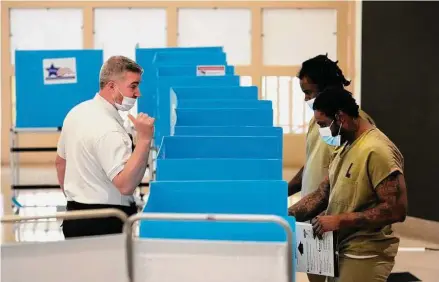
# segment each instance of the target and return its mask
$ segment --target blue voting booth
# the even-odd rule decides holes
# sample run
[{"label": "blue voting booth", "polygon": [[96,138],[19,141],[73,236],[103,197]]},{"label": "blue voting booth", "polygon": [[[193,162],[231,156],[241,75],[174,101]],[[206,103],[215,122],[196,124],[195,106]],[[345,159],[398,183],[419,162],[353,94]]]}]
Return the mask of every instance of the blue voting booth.
[{"label": "blue voting booth", "polygon": [[22,206],[16,198],[18,189],[35,188],[59,188],[58,184],[20,184],[20,167],[18,154],[22,152],[41,152],[56,151],[57,147],[19,147],[19,132],[55,132],[60,131],[67,113],[78,104],[93,97],[99,90],[99,74],[103,61],[103,50],[15,50],[15,119],[10,129],[10,144],[11,156],[10,160],[11,174],[11,187],[13,195],[12,201],[17,208]]},{"label": "blue voting booth", "polygon": [[33,129],[44,128],[56,128],[61,127],[64,119],[69,110],[76,105],[93,97],[99,90],[99,72],[103,62],[103,54],[102,50],[48,50],[23,51],[17,50],[15,57],[16,93],[16,128],[29,128]]},{"label": "blue voting booth", "polygon": [[[139,102],[139,111],[150,112],[156,117],[155,137],[154,142],[159,151],[156,161],[156,177],[150,184],[150,195],[143,212],[180,213],[266,214],[281,216],[289,222],[292,230],[295,231],[295,219],[287,216],[287,184],[282,178],[283,139],[282,128],[273,126],[273,110],[271,101],[259,101],[257,86],[243,87],[239,85],[239,77],[234,74],[234,67],[228,65],[222,49],[213,47],[206,49],[138,49],[135,54],[143,54],[137,59],[153,82],[143,89],[150,97]],[[286,237],[281,227],[268,223],[241,223],[153,221],[140,221],[140,237],[147,238],[187,239],[275,242],[285,241]],[[224,70],[221,75],[207,76],[197,74],[196,67],[203,64],[224,65]]]}]

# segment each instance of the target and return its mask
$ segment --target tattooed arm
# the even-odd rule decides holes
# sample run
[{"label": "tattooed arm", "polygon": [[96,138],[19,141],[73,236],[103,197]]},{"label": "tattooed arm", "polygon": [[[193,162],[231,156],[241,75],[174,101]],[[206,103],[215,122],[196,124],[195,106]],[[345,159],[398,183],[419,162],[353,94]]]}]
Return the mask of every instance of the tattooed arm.
[{"label": "tattooed arm", "polygon": [[297,203],[288,209],[288,214],[294,216],[297,221],[301,222],[305,221],[310,220],[319,214],[326,209],[328,204],[330,187],[329,179],[327,176],[321,184],[320,184],[318,189],[314,192],[308,195],[302,199]]},{"label": "tattooed arm", "polygon": [[398,222],[402,222],[405,220],[407,212],[407,192],[405,180],[403,174],[399,172],[395,172],[382,181],[376,188],[379,204],[375,207],[361,212],[341,214],[340,217],[340,228],[365,227],[383,226]]},{"label": "tattooed arm", "polygon": [[304,167],[302,167],[297,174],[293,177],[288,184],[288,196],[290,196],[296,193],[301,191],[302,182],[302,178]]}]

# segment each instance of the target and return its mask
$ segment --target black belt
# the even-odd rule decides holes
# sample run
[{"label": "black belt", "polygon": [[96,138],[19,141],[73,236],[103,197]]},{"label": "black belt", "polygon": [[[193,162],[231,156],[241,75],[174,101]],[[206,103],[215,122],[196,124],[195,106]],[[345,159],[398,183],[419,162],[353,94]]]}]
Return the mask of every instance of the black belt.
[{"label": "black belt", "polygon": [[103,204],[87,204],[81,203],[74,201],[69,201],[68,200],[66,209],[67,211],[82,210],[103,209],[107,209],[111,208],[120,210],[129,216],[130,216],[137,213],[137,207],[135,203],[134,202],[130,204],[130,206],[117,205]]}]

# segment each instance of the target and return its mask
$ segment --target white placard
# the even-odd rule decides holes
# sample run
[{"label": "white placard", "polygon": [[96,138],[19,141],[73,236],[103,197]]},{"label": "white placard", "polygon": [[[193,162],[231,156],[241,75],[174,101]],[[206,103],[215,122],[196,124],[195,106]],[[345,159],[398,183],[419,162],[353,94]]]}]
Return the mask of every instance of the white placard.
[{"label": "white placard", "polygon": [[337,266],[335,258],[333,232],[328,232],[324,233],[322,240],[317,237],[314,238],[312,225],[308,223],[304,223],[296,222],[296,271],[320,275],[325,276],[334,277],[338,271],[336,271]]},{"label": "white placard", "polygon": [[44,84],[70,84],[77,83],[76,58],[73,57],[71,58],[43,59],[43,66]]},{"label": "white placard", "polygon": [[226,73],[226,69],[224,65],[217,65],[205,66],[199,65],[201,66],[197,66],[197,76],[224,76]]}]

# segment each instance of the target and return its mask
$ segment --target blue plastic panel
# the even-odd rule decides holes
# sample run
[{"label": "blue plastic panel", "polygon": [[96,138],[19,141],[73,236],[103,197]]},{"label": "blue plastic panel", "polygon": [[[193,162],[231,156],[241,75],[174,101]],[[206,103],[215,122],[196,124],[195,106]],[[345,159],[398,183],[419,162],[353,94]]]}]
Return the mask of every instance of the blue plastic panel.
[{"label": "blue plastic panel", "polygon": [[177,121],[176,126],[273,126],[273,111],[271,108],[259,109],[253,109],[249,108],[243,109],[176,109]]},{"label": "blue plastic panel", "polygon": [[[197,75],[197,65],[193,64],[189,64],[191,65],[171,65],[159,66],[157,69],[157,76],[184,76]],[[235,73],[234,68],[235,70],[234,66],[226,66],[225,70],[225,74],[228,75],[234,75]]]},{"label": "blue plastic panel", "polygon": [[164,141],[158,155],[158,159],[183,159],[204,158],[202,159],[216,158],[239,159],[239,158],[252,159],[282,159],[282,138],[261,136],[262,137],[226,136],[214,137],[192,136],[168,136],[163,139]]},{"label": "blue plastic panel", "polygon": [[136,48],[136,62],[143,66],[141,67],[147,68],[152,64],[157,52],[170,52],[183,53],[188,52],[190,53],[195,51],[206,52],[218,52],[223,53],[223,47],[217,46],[213,47],[176,47],[154,48]]},{"label": "blue plastic panel", "polygon": [[194,65],[192,64],[203,65],[227,65],[226,54],[223,52],[208,52],[210,51],[204,52],[200,51],[179,53],[175,52],[170,52],[164,51],[156,53],[155,58],[154,56],[153,64],[161,65],[168,64],[180,65],[189,64]]},{"label": "blue plastic panel", "polygon": [[239,84],[234,86],[226,85],[221,86],[215,85],[204,85],[206,86],[197,85],[189,87],[183,87],[173,86],[172,89],[174,91],[178,101],[189,99],[195,99],[197,100],[202,99],[229,100],[233,99],[242,100],[258,100],[258,88],[255,86],[239,86]]},{"label": "blue plastic panel", "polygon": [[[51,50],[49,51],[16,51],[15,60],[16,90],[16,127],[21,128],[52,128],[62,126],[66,114],[76,105],[86,100],[93,98],[99,90],[99,75],[100,69],[103,63],[103,50]],[[75,58],[76,62],[76,83],[50,84],[44,84],[46,72],[43,67],[43,59],[58,59],[60,58]],[[54,69],[59,68],[66,70],[67,66],[57,65],[54,62]]]},{"label": "blue plastic panel", "polygon": [[282,180],[282,159],[157,159],[156,181],[182,181],[205,180]]},{"label": "blue plastic panel", "polygon": [[[190,76],[183,76],[181,77],[159,77],[158,81],[157,98],[153,98],[157,103],[156,110],[157,108],[157,118],[155,124],[155,136],[154,140],[156,144],[160,144],[163,136],[169,136],[171,132],[170,130],[171,126],[170,120],[171,108],[171,93],[170,89],[175,86],[206,86],[210,85],[217,86],[238,86],[240,82],[239,76],[208,76],[204,77]],[[148,106],[144,103],[148,100],[142,100],[141,97],[138,101],[138,108],[139,112],[145,112]]]},{"label": "blue plastic panel", "polygon": [[184,108],[197,109],[201,109],[199,108],[206,109],[227,108],[231,109],[235,108],[236,109],[253,108],[272,109],[272,101],[268,100],[252,100],[248,99],[246,100],[242,99],[242,100],[223,99],[219,100],[215,99],[201,99],[197,100],[189,99],[187,100],[178,100],[177,108],[184,109]]},{"label": "blue plastic panel", "polygon": [[[286,241],[286,236],[283,227],[275,223],[243,223],[239,222],[191,221],[144,221],[140,221],[139,237],[144,238],[171,239],[207,240],[234,241],[276,242],[282,242]],[[291,230],[295,232],[295,217],[284,216],[283,218],[289,222]]]},{"label": "blue plastic panel", "polygon": [[283,132],[282,128],[278,127],[264,126],[176,126],[175,129],[174,136],[273,136],[282,137]]},{"label": "blue plastic panel", "polygon": [[288,193],[288,185],[286,181],[282,180],[273,180],[257,181],[248,180],[244,181],[183,181],[169,182],[155,181],[151,183],[149,199],[144,211],[146,212],[173,213],[219,213],[242,214],[270,214],[282,216],[287,215],[287,209],[288,209],[286,197]]}]

